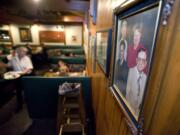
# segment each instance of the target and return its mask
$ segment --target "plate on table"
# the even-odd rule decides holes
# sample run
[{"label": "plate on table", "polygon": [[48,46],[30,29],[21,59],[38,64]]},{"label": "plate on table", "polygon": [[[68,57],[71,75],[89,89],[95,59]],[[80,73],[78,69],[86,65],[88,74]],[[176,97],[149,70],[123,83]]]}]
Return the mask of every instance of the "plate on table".
[{"label": "plate on table", "polygon": [[72,72],[68,74],[70,77],[83,76],[84,76],[83,72]]},{"label": "plate on table", "polygon": [[18,72],[16,71],[9,71],[11,72],[6,72],[4,75],[4,79],[8,79],[7,80],[19,78],[21,75],[19,74],[19,70]]}]

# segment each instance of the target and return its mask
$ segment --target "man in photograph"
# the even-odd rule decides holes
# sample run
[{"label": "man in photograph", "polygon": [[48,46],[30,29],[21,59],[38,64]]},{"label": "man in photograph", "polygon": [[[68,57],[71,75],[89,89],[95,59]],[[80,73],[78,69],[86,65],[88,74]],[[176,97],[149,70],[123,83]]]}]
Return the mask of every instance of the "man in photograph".
[{"label": "man in photograph", "polygon": [[118,58],[120,58],[120,54],[119,50],[121,50],[119,48],[122,41],[123,41],[125,45],[124,58],[126,62],[127,60],[127,47],[128,49],[127,44],[127,38],[126,40],[127,32],[127,21],[125,20],[123,20],[121,24],[120,38],[118,45],[119,45],[117,49],[118,51]]},{"label": "man in photograph", "polygon": [[143,70],[144,70],[147,64],[147,50],[145,48],[141,48],[137,51],[136,62],[136,66],[132,68],[129,69],[128,79],[127,83],[126,92],[126,97],[127,101],[132,109],[136,116],[138,116],[142,102],[142,100],[144,92],[147,76],[144,72]]},{"label": "man in photograph", "polygon": [[125,98],[126,92],[126,86],[127,82],[128,68],[127,63],[125,59],[125,42],[123,41],[121,41],[120,48],[120,59],[118,59],[116,66],[116,71],[117,75],[116,73],[115,76],[117,78],[115,78],[117,81],[117,83],[116,83],[118,87]]}]

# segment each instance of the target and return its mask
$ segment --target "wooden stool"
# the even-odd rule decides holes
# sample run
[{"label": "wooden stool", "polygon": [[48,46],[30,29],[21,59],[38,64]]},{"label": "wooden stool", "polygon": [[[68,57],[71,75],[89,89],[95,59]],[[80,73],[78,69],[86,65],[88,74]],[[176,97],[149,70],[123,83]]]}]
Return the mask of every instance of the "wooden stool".
[{"label": "wooden stool", "polygon": [[[59,95],[58,106],[57,123],[57,127],[58,131],[57,131],[59,135],[66,135],[70,134],[74,135],[81,133],[81,135],[85,135],[86,123],[85,117],[86,119],[85,113],[83,96],[82,91],[82,87],[80,87],[80,89],[72,91],[72,92],[65,93],[64,95]],[[74,131],[74,134],[73,133]]]},{"label": "wooden stool", "polygon": [[77,123],[75,124],[76,123],[72,124],[67,124],[61,125],[59,135],[85,135],[84,128],[85,127],[81,124]]}]

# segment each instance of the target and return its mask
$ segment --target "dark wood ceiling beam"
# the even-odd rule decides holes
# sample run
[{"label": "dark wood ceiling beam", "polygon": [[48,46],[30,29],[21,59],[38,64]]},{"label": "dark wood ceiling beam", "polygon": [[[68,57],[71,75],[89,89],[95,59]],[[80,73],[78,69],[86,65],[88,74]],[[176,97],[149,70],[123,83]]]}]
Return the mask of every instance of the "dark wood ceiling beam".
[{"label": "dark wood ceiling beam", "polygon": [[[66,21],[62,19],[66,18],[63,16],[69,16],[70,20],[74,22],[83,22],[84,20],[85,12],[87,12],[89,8],[89,1],[87,0],[72,0],[68,1],[64,0],[42,0],[40,3],[36,4],[31,0],[16,0],[18,4],[15,4],[16,6],[11,5],[7,6],[7,4],[1,5],[0,4],[0,9],[4,6],[6,7],[0,11],[5,12],[0,14],[0,23],[5,23],[3,22],[12,23],[32,23],[38,21],[49,21],[53,22],[58,21],[56,22],[63,21],[63,22]],[[3,0],[4,2],[6,1],[10,3],[15,0]]]},{"label": "dark wood ceiling beam", "polygon": [[7,13],[2,10],[0,10],[0,23],[3,24],[17,23],[18,25],[18,23],[23,24],[33,24],[33,21],[20,17],[7,14]]}]

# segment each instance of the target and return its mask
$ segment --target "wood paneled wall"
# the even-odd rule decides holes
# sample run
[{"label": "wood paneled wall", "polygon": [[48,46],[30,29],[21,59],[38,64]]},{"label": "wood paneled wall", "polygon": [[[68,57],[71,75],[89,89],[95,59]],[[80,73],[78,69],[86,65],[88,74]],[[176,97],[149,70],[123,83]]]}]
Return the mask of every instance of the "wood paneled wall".
[{"label": "wood paneled wall", "polygon": [[144,110],[145,120],[145,133],[149,135],[175,135],[180,134],[180,96],[180,83],[179,85],[180,79],[180,38],[180,1],[176,0],[171,15],[168,19],[168,25],[163,27],[161,24],[159,34],[157,40],[157,47],[155,53],[151,76],[150,77],[148,88],[148,94]]},{"label": "wood paneled wall", "polygon": [[[143,108],[144,116],[144,135],[175,135],[180,134],[180,87],[179,83],[180,79],[180,39],[180,14],[178,14],[180,11],[180,1],[176,0],[173,8],[171,16],[169,18],[167,27],[160,25],[160,31],[159,29],[157,44],[154,57],[150,78],[148,82],[147,93],[144,109]],[[95,116],[96,128],[96,135],[130,135],[131,133],[130,129],[128,128],[125,116],[120,106],[114,98],[108,87],[109,87],[109,79],[105,76],[103,72],[96,62],[96,72],[92,73],[91,53],[88,54],[87,63],[88,72],[92,79],[92,100],[93,108]],[[112,17],[113,10],[111,7],[112,0],[98,0],[97,24],[95,25],[92,24],[92,18],[90,18],[90,31],[92,35],[95,35],[96,31],[111,28],[113,23]]]}]

